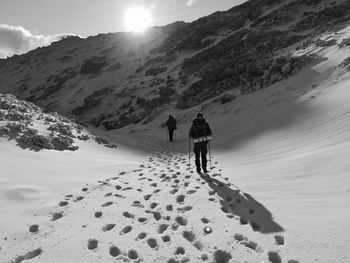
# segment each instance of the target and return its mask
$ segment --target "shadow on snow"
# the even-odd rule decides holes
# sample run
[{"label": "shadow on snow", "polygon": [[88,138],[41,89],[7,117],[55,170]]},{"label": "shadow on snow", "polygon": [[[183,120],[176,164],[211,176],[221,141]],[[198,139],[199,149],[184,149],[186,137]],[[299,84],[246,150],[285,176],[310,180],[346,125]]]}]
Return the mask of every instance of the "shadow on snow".
[{"label": "shadow on snow", "polygon": [[274,221],[271,212],[260,203],[247,193],[243,193],[238,190],[230,188],[231,184],[229,183],[224,183],[214,178],[204,174],[200,174],[200,176],[217,195],[220,200],[221,208],[222,212],[233,218],[235,216],[239,217],[240,223],[244,225],[249,223],[253,230],[263,233],[273,233],[280,232],[284,231],[283,227]]}]

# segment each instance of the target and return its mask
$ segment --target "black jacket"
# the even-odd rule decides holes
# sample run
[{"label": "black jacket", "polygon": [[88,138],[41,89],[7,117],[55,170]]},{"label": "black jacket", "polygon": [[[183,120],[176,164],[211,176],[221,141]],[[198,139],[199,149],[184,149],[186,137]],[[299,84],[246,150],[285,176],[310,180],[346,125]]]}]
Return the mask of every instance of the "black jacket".
[{"label": "black jacket", "polygon": [[213,134],[209,125],[205,120],[204,118],[197,118],[193,120],[193,123],[191,127],[189,132],[189,136],[192,138],[198,138],[204,136],[209,136]]},{"label": "black jacket", "polygon": [[176,119],[169,117],[168,122],[167,120],[167,125],[168,129],[176,129],[177,127],[177,123]]}]

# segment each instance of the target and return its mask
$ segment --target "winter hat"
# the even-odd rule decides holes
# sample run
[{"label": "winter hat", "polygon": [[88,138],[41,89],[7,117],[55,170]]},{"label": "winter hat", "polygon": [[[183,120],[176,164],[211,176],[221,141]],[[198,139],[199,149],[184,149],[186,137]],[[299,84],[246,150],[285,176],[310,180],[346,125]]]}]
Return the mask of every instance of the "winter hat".
[{"label": "winter hat", "polygon": [[202,118],[204,116],[200,113],[198,113],[197,116],[197,118]]}]

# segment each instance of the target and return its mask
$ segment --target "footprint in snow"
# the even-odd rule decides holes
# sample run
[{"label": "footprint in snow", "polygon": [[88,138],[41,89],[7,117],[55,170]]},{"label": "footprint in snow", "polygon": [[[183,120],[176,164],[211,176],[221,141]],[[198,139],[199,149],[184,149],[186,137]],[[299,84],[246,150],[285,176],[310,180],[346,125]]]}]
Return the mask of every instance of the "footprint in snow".
[{"label": "footprint in snow", "polygon": [[145,195],[144,198],[147,202],[152,196],[152,194],[147,194],[149,195]]},{"label": "footprint in snow", "polygon": [[274,236],[275,240],[275,243],[278,245],[284,245],[284,237],[280,235],[276,235]]},{"label": "footprint in snow", "polygon": [[179,195],[178,197],[177,195],[176,202],[179,203],[183,203],[185,199],[185,195]]},{"label": "footprint in snow", "polygon": [[252,226],[253,231],[260,231],[261,229],[260,225],[257,223],[253,221],[251,223],[250,221],[251,228]]},{"label": "footprint in snow", "polygon": [[146,232],[141,232],[143,233],[139,233],[137,237],[137,239],[141,240],[145,238],[146,238],[147,234]]},{"label": "footprint in snow", "polygon": [[143,217],[139,217],[141,218],[138,218],[138,223],[139,221],[142,225],[143,224],[147,222],[147,218]]},{"label": "footprint in snow", "polygon": [[177,208],[177,211],[184,212],[186,212],[191,210],[194,208],[191,206],[187,206],[183,207]]},{"label": "footprint in snow", "polygon": [[182,247],[178,247],[175,252],[175,255],[181,255],[179,254],[184,255],[185,253],[185,249]]},{"label": "footprint in snow", "polygon": [[88,245],[87,246],[89,250],[93,250],[97,248],[98,246],[98,240],[94,239],[90,239],[88,242]]},{"label": "footprint in snow", "polygon": [[39,228],[40,227],[36,224],[32,225],[29,227],[29,232],[32,233],[37,233]]},{"label": "footprint in snow", "polygon": [[132,231],[132,227],[131,226],[127,226],[125,227],[120,231],[120,235],[123,235],[128,233]]},{"label": "footprint in snow", "polygon": [[57,212],[53,214],[52,215],[51,221],[55,221],[63,217],[63,213],[61,212]]},{"label": "footprint in snow", "polygon": [[172,194],[174,194],[178,192],[178,189],[174,189],[169,192]]},{"label": "footprint in snow", "polygon": [[112,202],[107,202],[101,205],[102,207],[106,207],[111,205],[114,203]]},{"label": "footprint in snow", "polygon": [[123,216],[125,216],[127,218],[134,218],[134,215],[129,213],[130,212],[125,211],[124,213],[123,211]]},{"label": "footprint in snow", "polygon": [[241,217],[239,220],[242,225],[244,225],[248,224],[248,220],[244,217]]},{"label": "footprint in snow", "polygon": [[221,250],[216,250],[214,253],[214,262],[227,263],[232,259],[232,255],[228,252]]},{"label": "footprint in snow", "polygon": [[208,219],[204,217],[200,219],[202,220],[201,221],[205,224],[208,224],[210,222],[209,219]]},{"label": "footprint in snow", "polygon": [[162,224],[160,225],[159,225],[158,229],[158,233],[161,234],[162,234],[168,229],[169,225],[167,224]]},{"label": "footprint in snow", "polygon": [[268,254],[268,260],[272,263],[282,263],[282,260],[279,254],[277,253],[279,252],[273,251],[269,251]]},{"label": "footprint in snow", "polygon": [[82,200],[85,198],[83,196],[79,196],[73,201],[77,202]]},{"label": "footprint in snow", "polygon": [[180,216],[179,216],[177,217],[176,217],[175,221],[180,225],[182,226],[186,226],[187,224],[187,219]]},{"label": "footprint in snow", "polygon": [[161,218],[161,213],[159,212],[153,212],[153,215],[156,221],[159,221]]},{"label": "footprint in snow", "polygon": [[97,218],[101,218],[102,216],[102,212],[98,211],[99,212],[95,212],[94,216]]},{"label": "footprint in snow", "polygon": [[34,258],[40,255],[43,251],[41,248],[39,248],[28,252],[24,255],[18,256],[15,260],[14,262],[17,263],[27,260],[29,260]]},{"label": "footprint in snow", "polygon": [[132,206],[140,208],[144,208],[144,204],[143,206],[141,202],[137,200],[138,201],[134,201],[132,205]]},{"label": "footprint in snow", "polygon": [[117,257],[122,254],[121,250],[117,247],[115,246],[111,246],[109,250],[110,255],[113,257]]},{"label": "footprint in snow", "polygon": [[150,238],[147,240],[147,244],[153,249],[157,250],[158,248],[158,243],[156,239],[154,238]]},{"label": "footprint in snow", "polygon": [[190,242],[191,242],[195,241],[196,237],[195,239],[195,234],[191,231],[186,231],[188,230],[184,231],[183,230],[182,236],[187,240]]},{"label": "footprint in snow", "polygon": [[169,235],[166,235],[161,237],[164,243],[167,243],[171,241],[171,239]]},{"label": "footprint in snow", "polygon": [[104,226],[103,225],[102,231],[106,232],[111,230],[117,225],[113,224],[108,224]]},{"label": "footprint in snow", "polygon": [[153,209],[159,205],[160,204],[154,202],[150,204],[151,209]]},{"label": "footprint in snow", "polygon": [[128,258],[133,259],[131,260],[135,260],[138,259],[138,255],[137,251],[132,249],[133,250],[129,250],[128,253]]}]

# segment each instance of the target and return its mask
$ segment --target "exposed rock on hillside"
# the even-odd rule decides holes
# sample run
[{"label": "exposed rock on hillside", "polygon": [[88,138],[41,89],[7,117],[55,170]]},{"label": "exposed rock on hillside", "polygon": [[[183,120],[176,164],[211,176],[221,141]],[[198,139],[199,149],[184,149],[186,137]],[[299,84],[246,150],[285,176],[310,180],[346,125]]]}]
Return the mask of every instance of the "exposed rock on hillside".
[{"label": "exposed rock on hillside", "polygon": [[26,54],[0,61],[0,92],[13,94],[22,99],[27,99],[44,108],[68,116],[73,115],[81,122],[107,129],[117,129],[132,124],[140,124],[150,122],[166,109],[180,108],[187,109],[213,99],[229,91],[234,92],[237,97],[256,91],[296,74],[313,59],[308,52],[292,52],[297,49],[302,50],[311,45],[319,47],[338,46],[345,49],[349,47],[349,41],[345,38],[340,44],[333,40],[321,39],[320,35],[326,31],[335,31],[350,21],[350,2],[345,0],[290,0],[286,1],[274,0],[250,0],[227,11],[217,12],[189,23],[178,22],[162,27],[154,27],[141,35],[126,33],[103,34],[85,39],[74,37],[68,37],[47,47],[37,49]]},{"label": "exposed rock on hillside", "polygon": [[93,139],[100,144],[103,144],[107,147],[117,147],[109,143],[106,139],[90,135],[85,131],[81,125],[77,124],[70,120],[61,116],[56,113],[44,113],[39,107],[32,103],[18,100],[12,95],[6,94],[0,94],[0,137],[4,137],[10,140],[15,140],[21,148],[29,148],[37,151],[42,149],[57,150],[63,151],[64,150],[74,151],[78,149],[75,141],[80,140],[85,141]]}]

